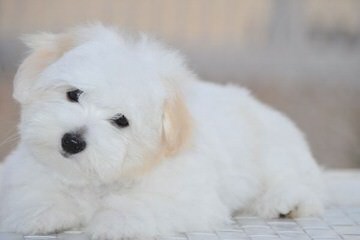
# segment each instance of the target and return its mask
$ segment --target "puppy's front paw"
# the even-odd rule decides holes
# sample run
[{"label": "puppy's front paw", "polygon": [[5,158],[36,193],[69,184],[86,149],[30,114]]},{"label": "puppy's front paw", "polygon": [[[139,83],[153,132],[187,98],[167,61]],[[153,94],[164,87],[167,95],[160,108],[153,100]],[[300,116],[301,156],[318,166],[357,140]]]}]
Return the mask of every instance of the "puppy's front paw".
[{"label": "puppy's front paw", "polygon": [[0,230],[8,232],[16,232],[26,234],[49,234],[71,229],[73,229],[80,226],[80,222],[79,217],[75,215],[77,212],[65,212],[59,209],[53,208],[48,209],[39,209],[32,211],[31,209],[21,210],[16,210],[12,212],[6,216],[2,216],[0,223]]},{"label": "puppy's front paw", "polygon": [[140,216],[127,216],[120,212],[116,210],[104,210],[96,214],[86,229],[86,232],[91,236],[93,240],[114,240],[139,238],[143,239],[156,234],[152,231],[154,227],[144,222]]}]

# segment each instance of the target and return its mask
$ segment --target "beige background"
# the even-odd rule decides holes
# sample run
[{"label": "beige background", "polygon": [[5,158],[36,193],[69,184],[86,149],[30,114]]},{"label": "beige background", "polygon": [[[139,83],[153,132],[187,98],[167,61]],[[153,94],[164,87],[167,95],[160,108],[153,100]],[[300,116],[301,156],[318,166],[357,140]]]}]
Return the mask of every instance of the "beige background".
[{"label": "beige background", "polygon": [[209,81],[226,82],[233,82],[249,87],[256,96],[283,111],[293,118],[306,133],[317,158],[325,167],[360,167],[360,1],[356,0],[183,0],[109,0],[105,1],[95,0],[0,0],[0,158],[1,160],[16,143],[16,125],[18,114],[17,106],[11,98],[11,82],[16,69],[24,55],[26,50],[18,39],[22,34],[43,31],[58,31],[80,24],[97,21],[118,26],[132,32],[142,31],[152,34],[178,48],[188,57],[189,65],[203,78]]}]

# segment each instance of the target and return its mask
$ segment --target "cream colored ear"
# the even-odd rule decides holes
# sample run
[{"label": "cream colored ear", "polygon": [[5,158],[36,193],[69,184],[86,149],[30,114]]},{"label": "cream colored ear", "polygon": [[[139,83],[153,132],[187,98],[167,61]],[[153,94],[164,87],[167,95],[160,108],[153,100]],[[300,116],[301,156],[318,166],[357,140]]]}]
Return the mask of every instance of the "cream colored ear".
[{"label": "cream colored ear", "polygon": [[24,42],[31,50],[30,54],[23,62],[20,66],[15,76],[14,83],[14,90],[13,97],[20,103],[26,103],[28,100],[31,93],[31,89],[40,73],[44,69],[63,55],[67,51],[71,49],[74,45],[74,41],[72,37],[68,34],[60,34],[58,35],[46,33],[42,33],[42,34],[27,36],[24,38]]},{"label": "cream colored ear", "polygon": [[192,126],[192,122],[190,114],[180,94],[175,94],[175,96],[165,102],[164,108],[163,123],[163,140],[164,152],[165,156],[173,155],[183,148],[189,140],[191,134]]}]

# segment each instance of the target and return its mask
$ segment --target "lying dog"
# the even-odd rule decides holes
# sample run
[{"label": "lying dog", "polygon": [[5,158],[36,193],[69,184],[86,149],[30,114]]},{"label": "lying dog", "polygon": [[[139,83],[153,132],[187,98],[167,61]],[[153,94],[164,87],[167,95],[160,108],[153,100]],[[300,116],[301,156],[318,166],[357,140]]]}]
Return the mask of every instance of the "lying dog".
[{"label": "lying dog", "polygon": [[16,149],[6,160],[2,178],[0,206],[0,222],[1,230],[25,233],[50,233],[70,229],[84,228],[94,239],[115,239],[153,236],[160,234],[187,231],[212,230],[229,220],[235,211],[266,217],[289,216],[293,217],[319,215],[323,209],[322,182],[319,169],[302,134],[288,118],[255,99],[246,89],[230,85],[223,86],[199,80],[187,67],[179,54],[144,36],[137,39],[127,38],[114,29],[98,25],[94,25],[75,29],[61,34],[42,34],[30,37],[26,42],[32,51],[19,68],[14,83],[14,97],[22,106],[20,128],[21,140]]}]

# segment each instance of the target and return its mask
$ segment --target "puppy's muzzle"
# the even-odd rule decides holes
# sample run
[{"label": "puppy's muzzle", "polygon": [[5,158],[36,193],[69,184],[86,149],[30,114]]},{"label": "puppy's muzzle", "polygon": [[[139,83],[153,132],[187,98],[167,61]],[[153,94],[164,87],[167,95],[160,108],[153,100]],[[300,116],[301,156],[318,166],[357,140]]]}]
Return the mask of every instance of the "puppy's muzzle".
[{"label": "puppy's muzzle", "polygon": [[86,142],[83,138],[81,134],[77,133],[66,133],[62,138],[61,142],[62,148],[66,154],[76,154],[82,151],[86,148]]}]

